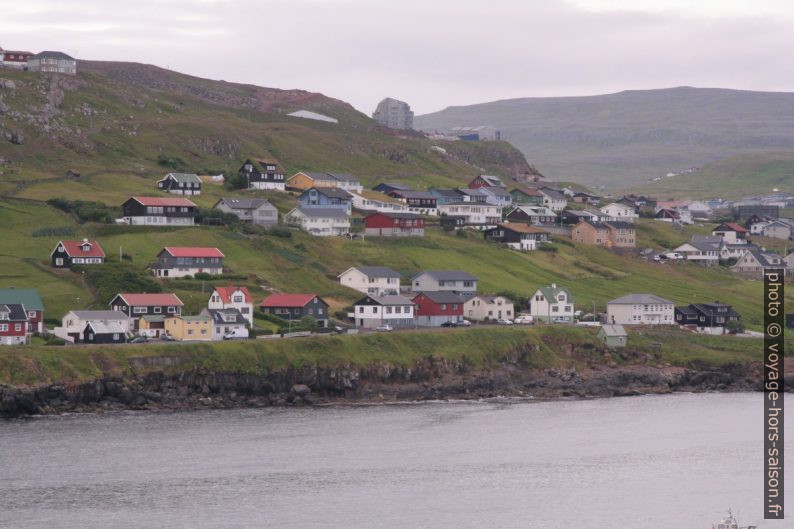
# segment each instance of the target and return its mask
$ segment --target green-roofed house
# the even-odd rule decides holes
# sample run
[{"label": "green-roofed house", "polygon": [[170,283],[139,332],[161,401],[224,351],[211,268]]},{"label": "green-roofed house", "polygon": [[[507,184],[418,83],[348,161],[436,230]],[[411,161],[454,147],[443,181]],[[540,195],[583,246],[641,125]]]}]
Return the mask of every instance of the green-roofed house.
[{"label": "green-roofed house", "polygon": [[607,347],[626,347],[627,334],[623,325],[615,324],[605,324],[600,327],[597,336]]},{"label": "green-roofed house", "polygon": [[9,304],[19,304],[24,307],[28,317],[28,331],[32,333],[36,332],[42,334],[44,331],[44,305],[37,289],[15,288],[0,288],[0,305]]},{"label": "green-roofed house", "polygon": [[157,188],[172,194],[183,195],[190,195],[195,196],[201,194],[201,180],[196,174],[180,173],[169,173],[162,179],[157,181]]},{"label": "green-roofed house", "polygon": [[538,288],[532,296],[529,305],[529,312],[533,317],[535,321],[540,321],[546,323],[574,323],[574,307],[575,299],[571,294],[569,290],[563,287],[558,287],[554,282],[549,286]]}]

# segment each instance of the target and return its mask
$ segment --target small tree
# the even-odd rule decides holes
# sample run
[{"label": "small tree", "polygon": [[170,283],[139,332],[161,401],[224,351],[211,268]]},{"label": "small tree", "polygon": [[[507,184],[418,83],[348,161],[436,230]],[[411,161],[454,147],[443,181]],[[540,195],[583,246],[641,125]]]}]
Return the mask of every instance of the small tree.
[{"label": "small tree", "polygon": [[725,325],[726,330],[731,334],[743,333],[745,329],[744,325],[738,320],[728,320]]}]

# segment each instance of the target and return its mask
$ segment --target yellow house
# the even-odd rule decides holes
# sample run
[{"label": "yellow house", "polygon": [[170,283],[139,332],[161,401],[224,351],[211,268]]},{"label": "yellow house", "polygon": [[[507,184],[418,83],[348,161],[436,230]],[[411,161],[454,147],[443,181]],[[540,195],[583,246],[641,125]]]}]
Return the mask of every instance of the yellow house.
[{"label": "yellow house", "polygon": [[337,179],[327,173],[317,172],[298,172],[287,180],[286,184],[289,188],[297,190],[307,190],[313,187],[336,187],[338,183]]},{"label": "yellow house", "polygon": [[202,315],[192,316],[177,315],[165,318],[164,330],[169,335],[178,341],[189,340],[203,340],[208,341],[212,339],[212,321],[210,317]]}]

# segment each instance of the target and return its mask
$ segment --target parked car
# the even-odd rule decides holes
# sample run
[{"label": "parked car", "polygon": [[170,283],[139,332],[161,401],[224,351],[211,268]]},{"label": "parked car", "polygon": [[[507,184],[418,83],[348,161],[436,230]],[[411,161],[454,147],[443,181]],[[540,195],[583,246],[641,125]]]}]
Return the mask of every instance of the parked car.
[{"label": "parked car", "polygon": [[384,324],[375,328],[375,331],[382,332],[390,332],[394,329],[391,325],[387,324]]},{"label": "parked car", "polygon": [[515,324],[519,324],[530,325],[534,323],[534,318],[530,315],[519,315],[514,321]]},{"label": "parked car", "polygon": [[249,338],[249,332],[247,328],[237,328],[230,331],[223,335],[223,340],[244,339]]},{"label": "parked car", "polygon": [[458,325],[467,327],[472,325],[471,321],[463,319],[458,322]]},{"label": "parked car", "polygon": [[514,323],[510,320],[501,318],[497,320],[497,324],[500,325],[511,325]]},{"label": "parked car", "polygon": [[143,335],[138,335],[129,340],[129,343],[145,343],[149,341],[148,337],[147,337]]},{"label": "parked car", "polygon": [[165,333],[160,335],[160,339],[164,341],[175,341],[176,339],[172,336],[169,334]]},{"label": "parked car", "polygon": [[685,256],[677,252],[668,252],[664,255],[666,255],[667,259],[674,260],[681,260],[685,259]]},{"label": "parked car", "polygon": [[449,327],[447,328],[457,327],[458,325],[458,323],[454,321],[445,321],[439,326],[444,327]]},{"label": "parked car", "polygon": [[658,254],[653,257],[653,260],[656,262],[668,261],[668,257],[665,255],[667,254]]}]

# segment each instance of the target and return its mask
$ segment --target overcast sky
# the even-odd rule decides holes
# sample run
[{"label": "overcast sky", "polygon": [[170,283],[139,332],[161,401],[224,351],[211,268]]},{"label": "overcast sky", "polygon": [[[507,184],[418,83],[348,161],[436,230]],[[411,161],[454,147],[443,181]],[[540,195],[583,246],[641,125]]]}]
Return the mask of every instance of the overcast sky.
[{"label": "overcast sky", "polygon": [[794,2],[787,0],[223,0],[192,0],[115,2],[107,0],[30,0],[4,3],[0,16],[0,46],[6,49],[61,50],[83,59],[147,62],[197,76],[283,88],[302,88],[342,99],[368,114],[385,95],[405,100],[419,114],[457,105],[517,97],[597,94],[625,90],[686,85],[764,90],[793,91]]}]

